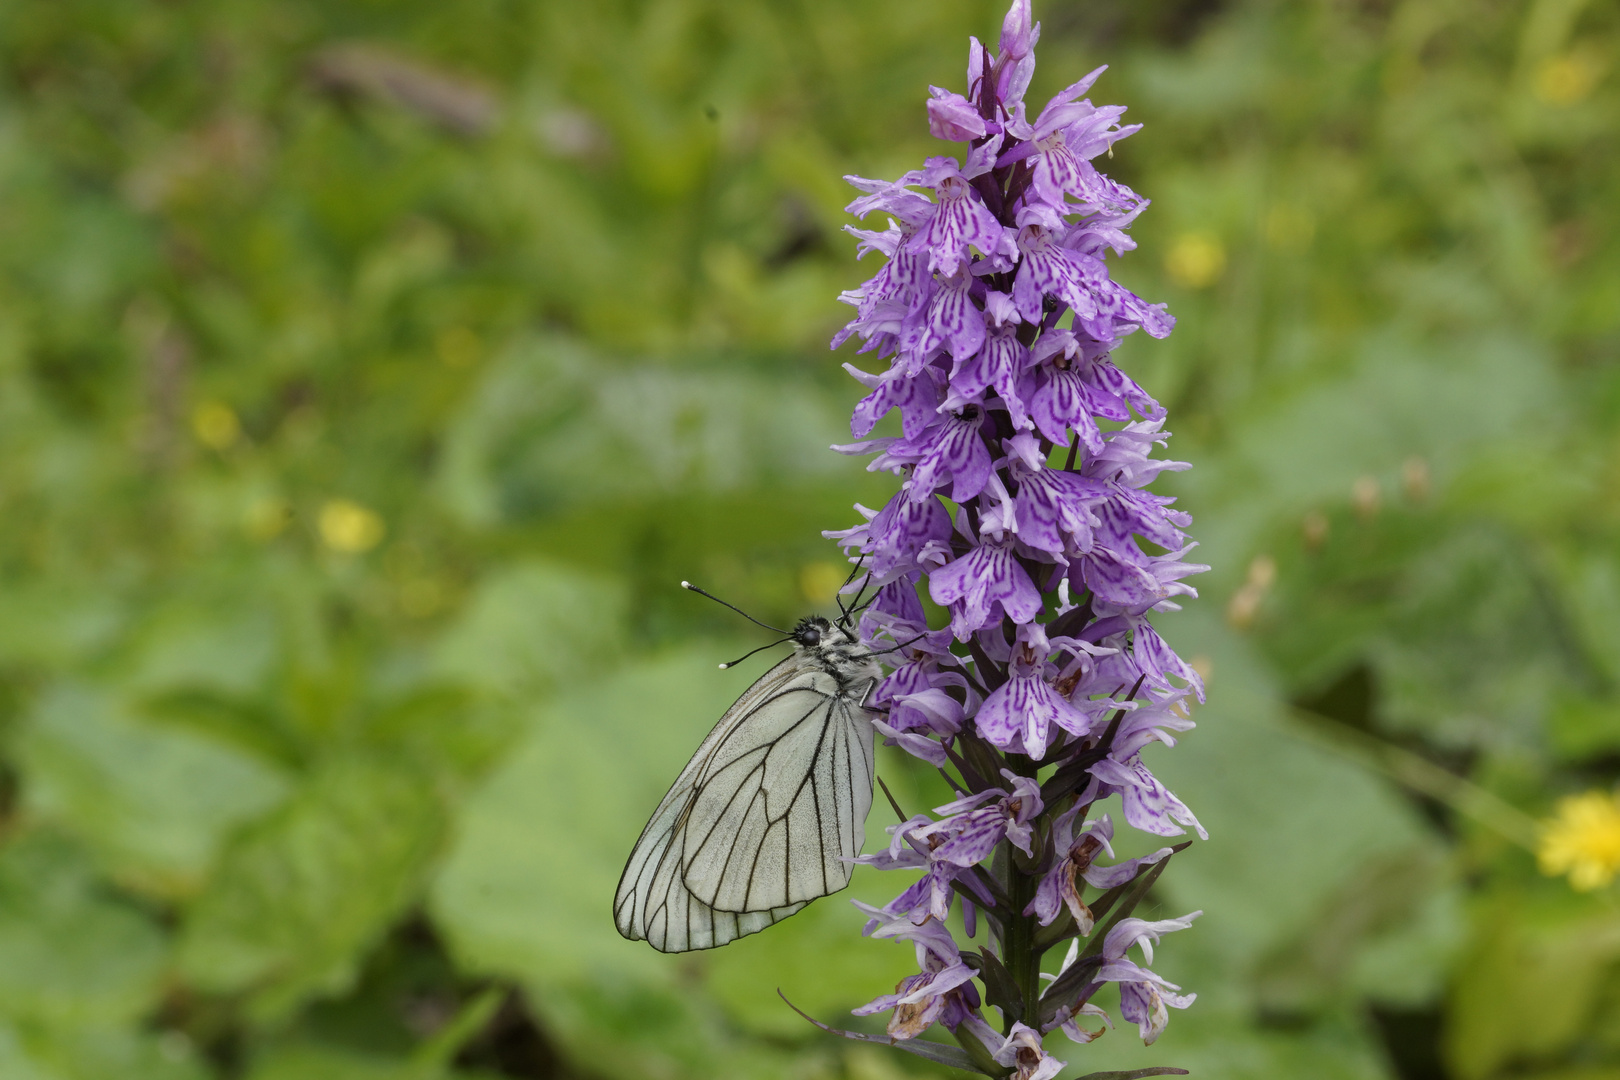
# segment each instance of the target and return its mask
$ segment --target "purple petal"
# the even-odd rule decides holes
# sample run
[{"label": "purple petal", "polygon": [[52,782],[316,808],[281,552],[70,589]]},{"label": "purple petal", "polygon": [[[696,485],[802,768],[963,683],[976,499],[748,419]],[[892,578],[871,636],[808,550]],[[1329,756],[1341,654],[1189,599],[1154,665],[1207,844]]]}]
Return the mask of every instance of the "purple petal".
[{"label": "purple petal", "polygon": [[950,276],[968,261],[970,245],[985,254],[993,253],[1003,246],[1003,226],[983,204],[969,183],[958,174],[944,176],[939,185],[939,200],[927,223],[907,245],[911,251],[927,253],[928,269]]},{"label": "purple petal", "polygon": [[1086,882],[1096,888],[1106,890],[1133,880],[1143,867],[1154,865],[1173,853],[1171,848],[1162,848],[1151,854],[1105,867],[1092,865],[1082,873]]},{"label": "purple petal", "polygon": [[929,593],[936,603],[952,607],[952,630],[958,640],[966,640],[975,632],[1003,615],[1018,623],[1032,621],[1041,609],[1041,596],[1026,572],[1012,557],[1010,550],[1000,545],[984,544],[932,573]]},{"label": "purple petal", "polygon": [[965,273],[959,272],[943,285],[930,301],[925,318],[917,327],[908,348],[920,356],[930,355],[942,345],[958,361],[976,354],[985,341],[984,315],[973,303],[969,295],[972,279]]},{"label": "purple petal", "polygon": [[916,441],[927,449],[913,472],[911,489],[917,499],[927,498],[948,479],[952,482],[951,500],[962,503],[982,492],[991,472],[991,457],[979,431],[985,419],[978,407],[969,407],[961,415],[947,417],[930,433]]},{"label": "purple petal", "polygon": [[1091,766],[1089,772],[1099,780],[1119,790],[1123,802],[1125,818],[1135,828],[1160,836],[1176,836],[1185,832],[1181,825],[1192,826],[1202,839],[1209,836],[1188,807],[1166,789],[1139,760],[1126,765],[1107,757]]},{"label": "purple petal", "polygon": [[[876,389],[855,406],[850,429],[856,438],[865,438],[881,418],[894,408],[902,409],[902,429],[905,437],[912,438],[925,427],[939,403],[938,391],[930,375],[926,372],[916,376],[908,375],[898,366],[878,378]],[[855,372],[851,365],[845,365],[847,371]]]},{"label": "purple petal", "polygon": [[982,137],[986,134],[985,122],[975,106],[963,96],[935,87],[930,87],[931,97],[927,104],[930,130],[934,137],[949,141],[963,142]]},{"label": "purple petal", "polygon": [[1038,760],[1042,758],[1050,741],[1050,728],[1054,724],[1076,736],[1089,733],[1090,721],[1039,676],[1012,677],[985,700],[974,720],[980,734],[1001,749],[1017,748]]},{"label": "purple petal", "polygon": [[1092,518],[1089,507],[1100,499],[1105,489],[1094,481],[1074,474],[1043,467],[1035,472],[1019,472],[1019,489],[1014,501],[1015,522],[1020,540],[1029,545],[1055,553],[1064,552],[1071,538],[1079,550],[1089,550],[1092,545]]},{"label": "purple petal", "polygon": [[989,856],[1006,832],[1006,816],[993,812],[983,815],[968,815],[971,819],[968,825],[934,851],[934,856],[939,860],[965,867],[975,865]]},{"label": "purple petal", "polygon": [[1005,17],[999,41],[1002,62],[1015,62],[1029,55],[1033,47],[1033,24],[1030,0],[1014,0]]}]

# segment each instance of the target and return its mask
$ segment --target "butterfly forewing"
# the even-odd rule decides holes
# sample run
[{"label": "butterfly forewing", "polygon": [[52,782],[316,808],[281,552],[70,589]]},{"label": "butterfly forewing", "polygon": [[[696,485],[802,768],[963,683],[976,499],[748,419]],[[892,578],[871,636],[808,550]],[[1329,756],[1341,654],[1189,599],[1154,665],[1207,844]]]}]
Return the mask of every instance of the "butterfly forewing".
[{"label": "butterfly forewing", "polygon": [[630,856],[615,899],[615,922],[623,936],[644,939],[666,953],[713,947],[764,928],[848,884],[872,797],[872,728],[860,701],[871,679],[842,683],[816,662],[816,653],[800,650],[760,677],[716,724],[656,810]]}]

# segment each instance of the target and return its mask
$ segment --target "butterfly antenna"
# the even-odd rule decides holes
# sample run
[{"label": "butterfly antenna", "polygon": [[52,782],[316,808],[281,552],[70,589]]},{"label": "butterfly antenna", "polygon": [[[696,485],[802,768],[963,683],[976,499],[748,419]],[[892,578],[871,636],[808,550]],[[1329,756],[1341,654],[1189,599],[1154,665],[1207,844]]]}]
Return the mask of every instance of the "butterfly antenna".
[{"label": "butterfly antenna", "polygon": [[882,650],[874,650],[872,655],[881,655],[897,651],[906,647],[927,636],[932,631],[924,631],[924,632],[907,641],[898,644],[888,649]]},{"label": "butterfly antenna", "polygon": [[789,631],[771,626],[753,617],[734,605],[719,598],[701,588],[684,580],[680,583],[683,588],[700,594],[734,611],[750,621],[777,634],[790,635]]},{"label": "butterfly antenna", "polygon": [[834,598],[841,612],[840,623],[846,623],[851,613],[844,604],[841,598],[842,592],[854,579],[861,570],[866,554],[862,554],[855,562],[850,572],[835,593]]},{"label": "butterfly antenna", "polygon": [[791,640],[791,635],[759,647],[730,662],[718,664],[719,669],[724,670],[733,667],[752,656],[760,652]]},{"label": "butterfly antenna", "polygon": [[860,606],[860,599],[871,579],[871,575],[869,571],[863,580],[860,588],[851,603],[846,607],[841,600],[841,593],[861,570],[865,556],[863,555],[856,565],[840,590],[838,601],[842,615],[840,621],[847,628],[853,616],[857,614],[864,609]]}]

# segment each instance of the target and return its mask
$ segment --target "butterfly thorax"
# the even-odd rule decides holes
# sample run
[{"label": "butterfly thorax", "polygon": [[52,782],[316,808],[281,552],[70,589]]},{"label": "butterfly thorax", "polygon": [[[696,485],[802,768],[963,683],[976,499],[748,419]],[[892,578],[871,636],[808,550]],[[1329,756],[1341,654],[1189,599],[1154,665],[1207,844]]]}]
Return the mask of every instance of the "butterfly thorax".
[{"label": "butterfly thorax", "polygon": [[799,621],[792,634],[796,651],[803,662],[817,667],[831,675],[844,691],[862,692],[865,686],[880,677],[881,669],[872,649],[841,627],[820,616],[811,616]]}]

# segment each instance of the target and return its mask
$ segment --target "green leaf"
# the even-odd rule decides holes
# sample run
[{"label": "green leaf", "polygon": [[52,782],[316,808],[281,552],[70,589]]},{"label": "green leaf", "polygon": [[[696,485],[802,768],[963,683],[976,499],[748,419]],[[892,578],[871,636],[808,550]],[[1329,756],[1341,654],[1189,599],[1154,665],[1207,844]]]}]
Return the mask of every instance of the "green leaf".
[{"label": "green leaf", "polygon": [[0,853],[0,1016],[56,1026],[104,1026],[133,1021],[155,1004],[167,958],[166,937],[150,918],[133,905],[116,898],[98,878],[88,855],[61,837],[36,830],[12,841]]},{"label": "green leaf", "polygon": [[[1199,531],[1223,546],[1231,533],[1256,527],[1281,512],[1293,521],[1311,508],[1346,500],[1354,481],[1363,474],[1397,481],[1402,462],[1419,454],[1439,470],[1451,468],[1540,424],[1563,407],[1561,382],[1552,374],[1550,352],[1542,342],[1506,333],[1490,333],[1444,343],[1415,340],[1402,329],[1383,328],[1358,344],[1356,361],[1346,369],[1321,364],[1314,382],[1248,411],[1231,444],[1218,456],[1203,458],[1190,481],[1221,502],[1220,518]],[[1290,453],[1276,453],[1278,446],[1292,447]]]},{"label": "green leaf", "polygon": [[429,683],[372,706],[358,728],[364,743],[379,758],[395,762],[420,775],[434,777],[456,792],[481,775],[524,727],[513,703],[458,686]]},{"label": "green leaf", "polygon": [[142,722],[110,692],[79,683],[61,683],[47,690],[30,718],[20,743],[21,760],[30,780],[25,794],[30,811],[73,831],[91,845],[114,875],[138,888],[165,896],[187,896],[200,888],[223,837],[235,826],[264,812],[284,795],[285,783],[259,761],[212,740],[173,728]]},{"label": "green leaf", "polygon": [[0,1074],[11,1080],[60,1080],[60,1074],[46,1069],[27,1053],[18,1035],[8,1027],[0,1024]]},{"label": "green leaf", "polygon": [[[1385,1048],[1367,1037],[1363,1015],[1353,1011],[1326,1015],[1315,1023],[1289,1031],[1256,1025],[1247,1000],[1225,991],[1212,991],[1213,982],[1185,986],[1200,993],[1198,1001],[1187,1010],[1172,1010],[1168,1029],[1145,1051],[1132,1025],[1126,1024],[1068,1057],[1055,1043],[1051,1049],[1060,1057],[1094,1071],[1132,1071],[1141,1067],[1144,1056],[1173,1061],[1201,1080],[1245,1080],[1307,1076],[1323,1080],[1388,1080],[1390,1074]],[[1175,971],[1172,955],[1156,951],[1155,971]],[[1098,1003],[1117,1013],[1117,994],[1100,993]],[[1177,943],[1186,954],[1185,943]]]},{"label": "green leaf", "polygon": [[976,958],[969,960],[970,965],[975,967],[985,987],[987,1003],[999,1009],[1017,1023],[1023,1020],[1023,998],[1015,980],[1000,959],[988,947],[981,947]]},{"label": "green leaf", "polygon": [[1076,1078],[1076,1080],[1138,1080],[1143,1077],[1163,1075],[1188,1075],[1188,1070],[1171,1067],[1151,1067],[1133,1070],[1090,1073]]},{"label": "green leaf", "polygon": [[250,697],[228,694],[206,687],[186,687],[152,694],[139,702],[138,712],[156,724],[183,729],[244,751],[269,764],[285,769],[298,769],[306,763],[308,749],[276,709]]},{"label": "green leaf", "polygon": [[359,956],[411,903],[440,847],[446,822],[438,794],[419,775],[379,762],[350,757],[324,763],[280,810],[243,833],[225,852],[208,888],[189,910],[181,933],[180,966],[184,976],[209,993],[253,993],[255,1011],[266,1016],[279,1014],[311,994],[338,992],[351,982]]},{"label": "green leaf", "polygon": [[[134,1080],[211,1080],[213,1073],[202,1054],[184,1036],[174,1032],[154,1034],[138,1024],[110,1028],[98,1026],[34,1029],[18,1040],[25,1045],[31,1064],[50,1080],[104,1080],[107,1076]],[[0,1065],[5,1064],[5,1051],[0,1048]],[[2,1073],[10,1080],[11,1073]]]},{"label": "green leaf", "polygon": [[215,586],[216,595],[182,600],[162,607],[151,614],[124,645],[122,683],[136,692],[158,692],[178,688],[207,688],[226,693],[244,694],[257,688],[269,673],[277,651],[277,624],[265,607],[263,596],[230,591]]},{"label": "green leaf", "polygon": [[8,663],[54,669],[74,663],[107,647],[123,628],[129,614],[123,599],[104,590],[88,587],[84,581],[47,577],[7,584],[7,602],[0,616],[0,655]]},{"label": "green leaf", "polygon": [[[1282,942],[1260,960],[1256,974],[1258,1001],[1269,1016],[1298,1017],[1322,1010],[1344,986],[1357,959],[1373,941],[1414,922],[1423,904],[1437,889],[1437,881],[1444,872],[1431,850],[1420,849],[1369,861],[1362,872],[1324,899],[1323,907],[1299,936]],[[1385,1001],[1393,999],[1397,983],[1381,994],[1377,984],[1367,987]],[[1409,941],[1406,956],[1422,954]]]},{"label": "green leaf", "polygon": [[1461,1080],[1481,1080],[1517,1060],[1555,1060],[1571,1051],[1589,1035],[1588,1026],[1610,983],[1620,954],[1620,922],[1609,904],[1550,891],[1540,897],[1500,895],[1479,920],[1458,969],[1443,1045],[1448,1066]]},{"label": "green leaf", "polygon": [[1589,759],[1620,748],[1620,700],[1610,697],[1600,700],[1577,696],[1567,691],[1556,696],[1548,723],[1549,735],[1554,748],[1565,760],[1578,761]]},{"label": "green leaf", "polygon": [[395,1059],[347,1050],[308,1045],[296,1046],[274,1049],[261,1056],[246,1075],[246,1080],[436,1080],[446,1075],[440,1068],[424,1069],[404,1059]]},{"label": "green leaf", "polygon": [[622,651],[626,598],[622,585],[612,579],[556,563],[537,560],[497,568],[486,575],[455,622],[438,641],[434,666],[439,675],[513,697],[528,699],[609,669]]},{"label": "green leaf", "polygon": [[658,494],[675,489],[724,490],[745,486],[764,487],[787,478],[822,475],[842,468],[836,456],[805,451],[826,445],[847,430],[840,404],[814,381],[784,373],[764,377],[734,368],[723,371],[681,371],[666,365],[612,363],[568,339],[546,338],[515,344],[489,372],[449,430],[439,492],[463,521],[485,525],[554,513],[574,505]]}]

